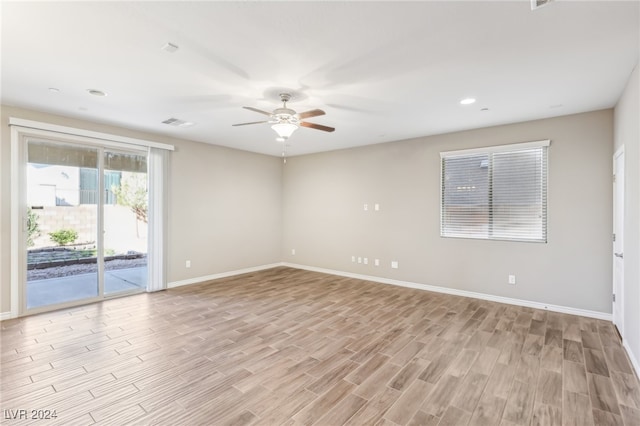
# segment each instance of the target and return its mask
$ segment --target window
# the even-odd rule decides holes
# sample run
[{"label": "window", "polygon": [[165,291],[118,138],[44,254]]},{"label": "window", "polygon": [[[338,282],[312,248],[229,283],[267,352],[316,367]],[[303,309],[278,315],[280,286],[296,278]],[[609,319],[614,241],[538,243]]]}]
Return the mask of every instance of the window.
[{"label": "window", "polygon": [[441,153],[441,236],[447,237],[544,242],[547,240],[547,151],[550,141],[543,141]]}]

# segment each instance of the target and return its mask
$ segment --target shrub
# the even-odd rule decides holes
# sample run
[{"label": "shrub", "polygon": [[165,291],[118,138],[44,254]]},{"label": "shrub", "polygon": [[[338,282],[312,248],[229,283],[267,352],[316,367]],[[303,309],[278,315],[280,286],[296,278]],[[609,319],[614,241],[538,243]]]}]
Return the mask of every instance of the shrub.
[{"label": "shrub", "polygon": [[34,246],[34,239],[40,236],[40,230],[39,225],[37,221],[40,217],[29,207],[27,214],[27,229],[28,233],[27,236],[27,247],[31,247]]},{"label": "shrub", "polygon": [[63,246],[67,244],[75,242],[78,237],[77,231],[70,229],[62,229],[49,233],[50,239],[59,245]]}]

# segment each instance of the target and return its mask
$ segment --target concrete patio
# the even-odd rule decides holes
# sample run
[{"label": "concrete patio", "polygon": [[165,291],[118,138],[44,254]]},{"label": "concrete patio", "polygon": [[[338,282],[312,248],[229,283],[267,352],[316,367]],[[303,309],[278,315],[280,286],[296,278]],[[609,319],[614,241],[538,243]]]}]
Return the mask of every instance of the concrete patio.
[{"label": "concrete patio", "polygon": [[[98,295],[97,273],[87,273],[70,276],[27,281],[27,308],[31,309],[39,307],[95,297]],[[147,266],[105,271],[105,295],[109,295],[122,292],[145,289],[147,281]]]}]

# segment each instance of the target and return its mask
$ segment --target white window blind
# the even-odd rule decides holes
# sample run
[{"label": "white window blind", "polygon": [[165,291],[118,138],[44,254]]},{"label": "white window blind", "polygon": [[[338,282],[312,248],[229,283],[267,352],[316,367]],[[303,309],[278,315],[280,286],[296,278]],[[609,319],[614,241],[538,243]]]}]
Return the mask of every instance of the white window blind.
[{"label": "white window blind", "polygon": [[441,153],[441,236],[448,237],[547,242],[547,152],[550,141],[540,141],[479,149],[445,152]]}]

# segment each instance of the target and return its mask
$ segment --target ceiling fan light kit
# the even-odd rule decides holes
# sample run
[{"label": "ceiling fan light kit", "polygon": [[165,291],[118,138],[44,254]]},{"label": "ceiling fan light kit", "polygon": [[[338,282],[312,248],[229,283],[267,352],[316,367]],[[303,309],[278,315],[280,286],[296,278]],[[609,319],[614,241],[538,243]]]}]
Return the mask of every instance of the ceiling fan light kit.
[{"label": "ceiling fan light kit", "polygon": [[306,127],[327,132],[332,132],[336,129],[327,126],[301,121],[303,119],[323,115],[326,113],[319,109],[312,110],[301,113],[298,113],[291,109],[287,108],[287,103],[291,98],[290,93],[280,93],[280,99],[283,104],[283,108],[277,108],[271,113],[256,108],[244,106],[243,108],[271,117],[268,121],[263,121],[235,124],[232,126],[241,126],[254,124],[269,123],[278,136],[276,140],[282,142],[286,140],[300,127]]},{"label": "ceiling fan light kit", "polygon": [[298,127],[298,125],[287,122],[278,122],[270,127],[278,134],[279,138],[285,139],[285,140],[289,138]]}]

